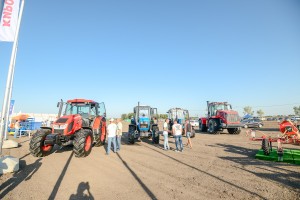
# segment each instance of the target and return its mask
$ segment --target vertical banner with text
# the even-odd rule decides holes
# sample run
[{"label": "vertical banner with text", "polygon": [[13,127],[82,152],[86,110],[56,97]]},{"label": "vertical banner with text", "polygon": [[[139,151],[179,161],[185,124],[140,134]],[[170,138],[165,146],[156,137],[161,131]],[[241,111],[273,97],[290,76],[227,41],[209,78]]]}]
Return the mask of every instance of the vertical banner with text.
[{"label": "vertical banner with text", "polygon": [[9,116],[13,113],[15,100],[11,100],[9,110]]},{"label": "vertical banner with text", "polygon": [[14,40],[17,26],[20,3],[20,0],[0,0],[0,14],[1,18],[0,25],[0,41],[11,42],[15,41]]}]

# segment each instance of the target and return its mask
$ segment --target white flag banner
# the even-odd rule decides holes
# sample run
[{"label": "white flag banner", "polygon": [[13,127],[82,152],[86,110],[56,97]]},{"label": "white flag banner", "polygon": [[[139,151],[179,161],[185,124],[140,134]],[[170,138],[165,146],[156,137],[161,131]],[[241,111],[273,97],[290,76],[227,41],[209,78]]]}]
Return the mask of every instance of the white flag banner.
[{"label": "white flag banner", "polygon": [[0,32],[0,41],[13,42],[15,37],[16,30],[18,19],[19,10],[20,4],[20,0],[0,0],[0,13],[1,17]]}]

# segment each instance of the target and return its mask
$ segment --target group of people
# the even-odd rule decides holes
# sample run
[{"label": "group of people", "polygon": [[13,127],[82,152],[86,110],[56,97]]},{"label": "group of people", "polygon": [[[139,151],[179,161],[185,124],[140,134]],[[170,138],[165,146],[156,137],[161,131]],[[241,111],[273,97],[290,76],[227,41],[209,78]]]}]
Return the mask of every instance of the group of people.
[{"label": "group of people", "polygon": [[[181,124],[178,124],[177,120],[174,120],[174,123],[171,130],[169,128],[169,119],[166,119],[163,126],[164,145],[164,150],[169,150],[170,148],[168,141],[168,136],[170,132],[173,136],[174,136],[175,140],[176,149],[175,152],[182,152],[184,148],[183,149],[182,136],[182,128],[183,128]],[[185,126],[184,129],[185,134],[188,140],[186,146],[190,146],[188,147],[192,148],[191,138],[192,128],[191,123],[190,125],[189,120],[186,120],[184,126]]]},{"label": "group of people", "polygon": [[[112,117],[109,121],[109,125],[107,127],[107,144],[106,155],[109,155],[110,153],[111,148],[111,144],[113,144],[113,152],[115,152],[120,151],[121,147],[122,129],[122,124],[121,119],[117,119],[117,125]],[[183,128],[181,124],[179,124],[175,119],[171,131],[169,128],[169,119],[166,119],[163,125],[164,146],[164,150],[170,150],[169,142],[168,141],[168,136],[170,132],[174,137],[175,141],[176,148],[175,152],[183,152],[182,131]],[[184,132],[188,140],[186,146],[188,146],[192,149],[191,135],[192,131],[192,127],[189,121],[190,120],[186,120],[184,126]]]},{"label": "group of people", "polygon": [[121,119],[117,119],[117,125],[112,117],[109,121],[109,125],[107,127],[107,144],[106,155],[109,155],[110,153],[111,145],[113,142],[113,150],[115,154],[118,150],[119,152],[121,148],[122,128],[122,124]]}]

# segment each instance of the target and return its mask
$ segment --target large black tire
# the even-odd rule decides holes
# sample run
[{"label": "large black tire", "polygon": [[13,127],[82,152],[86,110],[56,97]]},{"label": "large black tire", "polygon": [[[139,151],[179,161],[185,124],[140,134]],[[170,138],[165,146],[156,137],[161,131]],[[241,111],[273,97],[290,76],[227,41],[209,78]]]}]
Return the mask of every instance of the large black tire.
[{"label": "large black tire", "polygon": [[199,122],[199,130],[202,132],[207,132],[207,126],[201,122]]},{"label": "large black tire", "polygon": [[80,129],[80,130],[75,133],[75,137],[73,145],[73,151],[75,155],[75,157],[85,157],[89,155],[91,151],[93,142],[93,136],[91,131],[89,130]]},{"label": "large black tire", "polygon": [[229,134],[240,134],[241,130],[240,128],[229,128],[227,129]]},{"label": "large black tire", "polygon": [[[95,142],[94,146],[98,147],[104,145],[105,145],[106,135],[106,134],[105,132],[105,136],[103,140],[104,141],[101,141],[101,137],[103,133],[102,132],[102,123],[101,123],[98,134],[95,134],[94,137],[94,142]],[[106,132],[106,130],[104,131]]]},{"label": "large black tire", "polygon": [[191,136],[191,138],[194,138],[195,136],[195,131],[196,130],[192,129]]},{"label": "large black tire", "polygon": [[152,138],[154,144],[159,144],[159,130],[157,126],[153,126],[152,130],[154,133],[153,132],[154,138]]},{"label": "large black tire", "polygon": [[52,152],[53,146],[51,145],[46,145],[45,147],[44,143],[46,136],[51,133],[51,130],[39,129],[32,137],[29,144],[29,149],[31,154],[36,157],[43,157],[48,155]]},{"label": "large black tire", "polygon": [[96,134],[94,136],[95,145],[94,143],[95,148],[96,147],[100,147],[102,144],[100,136],[100,133]]},{"label": "large black tire", "polygon": [[212,119],[210,119],[208,123],[208,129],[210,134],[219,134],[222,132],[218,130],[218,122],[216,120]]},{"label": "large black tire", "polygon": [[134,144],[135,142],[135,131],[136,131],[134,126],[129,126],[128,135],[128,143],[130,144]]},{"label": "large black tire", "polygon": [[269,155],[270,153],[270,145],[268,139],[263,139],[262,142],[262,149],[264,153],[264,155]]}]

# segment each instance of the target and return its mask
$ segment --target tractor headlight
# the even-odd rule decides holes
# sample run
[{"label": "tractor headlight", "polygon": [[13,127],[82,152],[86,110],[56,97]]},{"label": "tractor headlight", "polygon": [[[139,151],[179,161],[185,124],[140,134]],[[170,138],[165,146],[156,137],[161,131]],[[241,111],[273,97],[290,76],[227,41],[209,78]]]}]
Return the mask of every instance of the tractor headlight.
[{"label": "tractor headlight", "polygon": [[56,124],[54,125],[53,126],[54,129],[59,129],[59,125]]},{"label": "tractor headlight", "polygon": [[60,129],[64,129],[68,127],[68,124],[62,124],[64,125],[60,125]]}]

